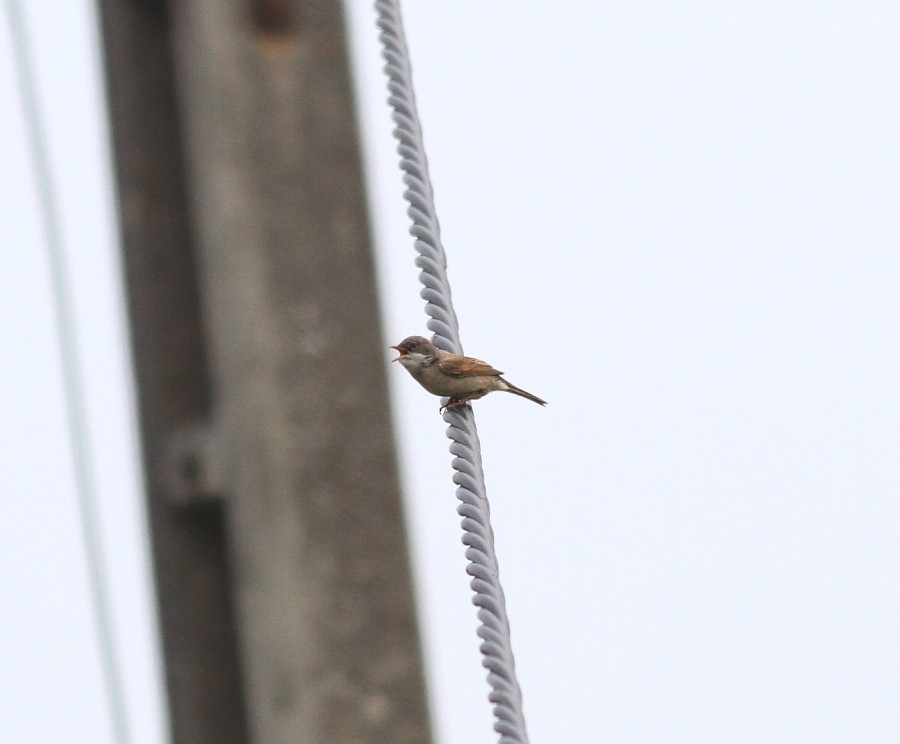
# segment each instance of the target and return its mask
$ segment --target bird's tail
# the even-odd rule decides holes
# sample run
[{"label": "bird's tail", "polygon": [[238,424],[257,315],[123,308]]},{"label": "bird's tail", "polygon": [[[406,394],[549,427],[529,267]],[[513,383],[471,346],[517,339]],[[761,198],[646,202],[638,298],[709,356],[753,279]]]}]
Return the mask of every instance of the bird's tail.
[{"label": "bird's tail", "polygon": [[532,401],[543,406],[547,405],[547,402],[540,398],[504,380],[506,386],[506,391],[510,392]]}]

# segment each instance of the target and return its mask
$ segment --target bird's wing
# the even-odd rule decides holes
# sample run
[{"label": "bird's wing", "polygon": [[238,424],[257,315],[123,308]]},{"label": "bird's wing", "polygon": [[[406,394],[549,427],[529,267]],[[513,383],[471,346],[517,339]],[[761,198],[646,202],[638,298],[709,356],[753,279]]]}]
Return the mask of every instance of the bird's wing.
[{"label": "bird's wing", "polygon": [[439,360],[438,364],[439,368],[444,374],[455,377],[494,376],[498,376],[504,373],[495,369],[485,362],[474,358],[458,355],[450,355]]}]

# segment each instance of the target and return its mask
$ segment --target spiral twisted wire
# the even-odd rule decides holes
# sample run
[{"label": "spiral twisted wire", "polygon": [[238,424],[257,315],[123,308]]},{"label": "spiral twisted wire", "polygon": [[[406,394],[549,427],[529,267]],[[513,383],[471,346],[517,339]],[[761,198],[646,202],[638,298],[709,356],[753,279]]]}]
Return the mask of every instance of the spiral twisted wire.
[{"label": "spiral twisted wire", "polygon": [[[494,730],[500,734],[499,744],[527,744],[528,740],[512,651],[509,625],[494,544],[477,430],[471,409],[464,407],[445,412],[455,482],[467,561],[467,572],[472,578],[470,585],[479,623],[477,633],[481,640],[482,665],[488,670],[489,695],[495,717]],[[376,0],[377,22],[388,81],[389,99],[406,190],[403,194],[410,205],[407,212],[412,221],[410,230],[418,256],[415,263],[420,270],[421,296],[426,301],[427,327],[434,335],[434,344],[447,352],[462,353],[457,319],[453,308],[440,232],[412,85],[409,57],[401,20],[398,0]]]}]

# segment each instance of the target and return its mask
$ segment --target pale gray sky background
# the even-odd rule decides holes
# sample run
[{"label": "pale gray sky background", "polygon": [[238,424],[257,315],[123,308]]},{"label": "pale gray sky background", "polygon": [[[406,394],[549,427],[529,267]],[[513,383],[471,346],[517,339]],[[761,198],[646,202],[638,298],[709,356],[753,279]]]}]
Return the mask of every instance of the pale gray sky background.
[{"label": "pale gray sky background", "polygon": [[[900,738],[900,434],[900,7],[888,2],[756,3],[436,3],[403,3],[419,103],[465,350],[497,365],[515,383],[551,401],[545,410],[513,396],[492,396],[476,404],[500,560],[532,742],[689,743],[897,742]],[[0,577],[7,599],[0,617],[0,731],[15,744],[109,742],[65,430],[48,275],[4,15],[0,28],[0,247],[0,343],[4,349]],[[164,743],[128,377],[91,4],[82,2],[29,3],[28,16],[76,297],[98,491],[132,726],[138,744]],[[390,369],[438,744],[494,743],[443,431],[434,400],[394,367]],[[377,241],[387,343],[425,330],[370,5],[354,2],[349,15]]]}]

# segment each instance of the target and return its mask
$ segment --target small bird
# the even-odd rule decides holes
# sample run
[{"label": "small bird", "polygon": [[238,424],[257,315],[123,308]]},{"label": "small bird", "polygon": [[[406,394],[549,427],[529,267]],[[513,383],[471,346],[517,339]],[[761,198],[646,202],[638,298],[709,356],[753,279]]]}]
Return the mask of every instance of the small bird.
[{"label": "small bird", "polygon": [[501,377],[502,373],[483,361],[473,358],[441,351],[431,342],[422,336],[410,336],[391,348],[397,350],[400,355],[392,361],[397,361],[430,393],[451,399],[439,410],[449,410],[468,405],[469,401],[478,399],[493,391],[506,391],[528,399],[544,406],[547,402],[513,385]]}]

